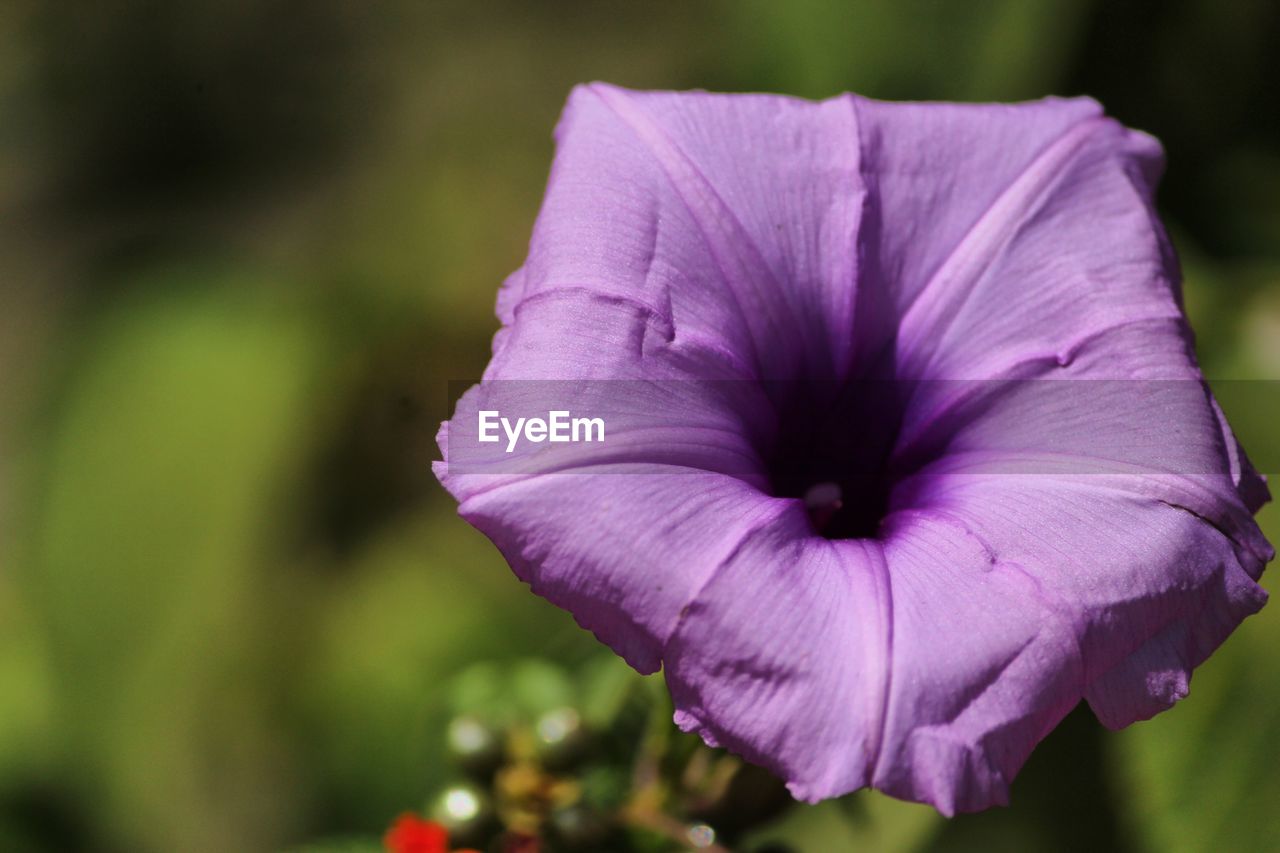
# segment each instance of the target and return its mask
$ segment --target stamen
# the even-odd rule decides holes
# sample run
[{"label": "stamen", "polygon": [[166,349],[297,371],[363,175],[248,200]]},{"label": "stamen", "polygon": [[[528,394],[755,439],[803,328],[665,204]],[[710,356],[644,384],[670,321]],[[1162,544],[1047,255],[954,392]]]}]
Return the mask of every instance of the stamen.
[{"label": "stamen", "polygon": [[804,495],[804,501],[811,520],[816,530],[821,533],[837,512],[843,507],[842,492],[840,485],[834,482],[822,482],[809,486]]}]

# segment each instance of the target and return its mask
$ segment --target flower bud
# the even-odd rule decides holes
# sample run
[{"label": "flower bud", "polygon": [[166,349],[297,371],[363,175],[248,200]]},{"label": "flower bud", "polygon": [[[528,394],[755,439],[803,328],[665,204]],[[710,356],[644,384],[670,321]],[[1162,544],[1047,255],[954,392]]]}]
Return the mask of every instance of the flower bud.
[{"label": "flower bud", "polygon": [[590,737],[577,711],[569,707],[561,707],[548,712],[539,717],[535,725],[536,745],[536,756],[543,767],[554,772],[562,772],[572,769],[586,757],[590,743]]},{"label": "flower bud", "polygon": [[505,755],[502,731],[476,716],[464,715],[454,718],[449,724],[446,735],[446,742],[448,754],[452,761],[469,776],[482,780],[488,780],[503,762]]},{"label": "flower bud", "polygon": [[466,781],[446,786],[430,804],[428,810],[432,818],[447,829],[452,843],[461,846],[481,846],[496,829],[496,817],[491,798],[485,790]]}]

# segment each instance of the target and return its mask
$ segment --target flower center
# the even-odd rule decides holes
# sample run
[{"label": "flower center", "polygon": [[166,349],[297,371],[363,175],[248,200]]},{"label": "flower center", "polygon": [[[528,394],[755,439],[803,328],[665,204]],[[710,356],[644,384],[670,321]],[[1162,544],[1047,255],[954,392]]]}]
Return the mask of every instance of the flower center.
[{"label": "flower center", "polygon": [[888,381],[804,385],[775,396],[781,416],[776,429],[762,447],[773,495],[803,499],[816,534],[832,539],[875,538],[888,508],[894,477],[887,467],[901,419],[896,385]]}]

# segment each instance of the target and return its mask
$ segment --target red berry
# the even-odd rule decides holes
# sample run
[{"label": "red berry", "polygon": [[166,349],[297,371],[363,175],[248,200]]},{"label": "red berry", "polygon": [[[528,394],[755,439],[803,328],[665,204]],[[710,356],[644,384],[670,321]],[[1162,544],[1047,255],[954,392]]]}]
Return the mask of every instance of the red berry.
[{"label": "red berry", "polygon": [[448,853],[448,834],[445,828],[437,823],[425,820],[412,813],[406,812],[398,817],[384,835],[383,842],[387,853]]}]

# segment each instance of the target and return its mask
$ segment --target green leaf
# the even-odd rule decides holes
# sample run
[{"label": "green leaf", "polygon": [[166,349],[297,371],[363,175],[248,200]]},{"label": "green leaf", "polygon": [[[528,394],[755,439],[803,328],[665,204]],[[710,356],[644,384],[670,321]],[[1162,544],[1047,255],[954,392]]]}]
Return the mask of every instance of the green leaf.
[{"label": "green leaf", "polygon": [[313,426],[310,399],[317,343],[303,319],[281,314],[254,294],[264,291],[260,281],[172,273],[142,284],[91,328],[47,434],[24,582],[47,631],[53,683],[71,784],[80,786],[103,820],[130,849],[178,849],[195,837],[211,848],[250,849],[276,831],[257,819],[263,802],[274,802],[285,815],[291,783],[269,744],[276,738],[266,727],[264,672],[246,664],[275,637],[258,569],[279,535],[274,507],[284,495]]}]

